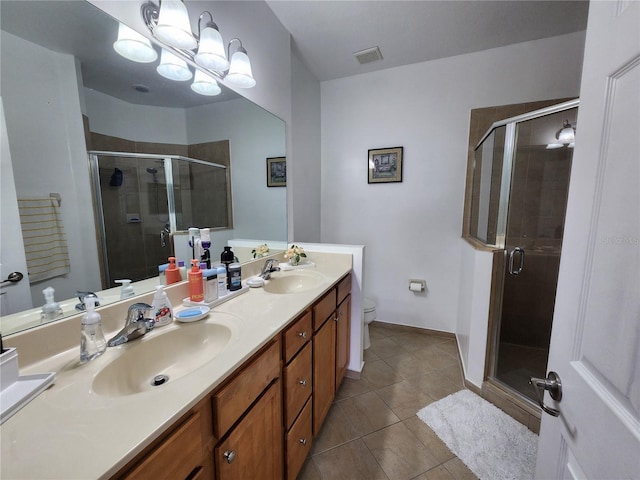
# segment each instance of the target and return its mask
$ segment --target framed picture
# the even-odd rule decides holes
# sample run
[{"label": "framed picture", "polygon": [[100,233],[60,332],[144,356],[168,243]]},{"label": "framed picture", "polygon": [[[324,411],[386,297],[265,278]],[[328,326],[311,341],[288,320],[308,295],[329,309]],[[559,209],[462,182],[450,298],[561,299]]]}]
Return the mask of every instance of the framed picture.
[{"label": "framed picture", "polygon": [[395,148],[373,149],[368,150],[368,183],[377,183],[402,182],[403,147],[393,147]]},{"label": "framed picture", "polygon": [[286,157],[273,157],[266,159],[267,173],[267,187],[282,187],[286,186]]}]

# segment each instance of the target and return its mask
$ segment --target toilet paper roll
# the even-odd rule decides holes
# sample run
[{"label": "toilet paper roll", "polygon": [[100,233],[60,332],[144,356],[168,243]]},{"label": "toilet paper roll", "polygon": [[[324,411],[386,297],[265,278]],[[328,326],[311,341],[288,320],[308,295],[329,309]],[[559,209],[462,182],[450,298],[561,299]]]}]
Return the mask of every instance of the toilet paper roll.
[{"label": "toilet paper roll", "polygon": [[423,288],[421,283],[413,282],[411,282],[409,286],[409,289],[414,292],[421,292]]}]

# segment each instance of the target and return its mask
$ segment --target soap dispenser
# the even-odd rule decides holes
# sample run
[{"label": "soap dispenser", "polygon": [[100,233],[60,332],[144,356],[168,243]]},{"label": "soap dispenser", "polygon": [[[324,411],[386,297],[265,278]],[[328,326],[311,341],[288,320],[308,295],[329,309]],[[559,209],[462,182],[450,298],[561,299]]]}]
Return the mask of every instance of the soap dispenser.
[{"label": "soap dispenser", "polygon": [[172,322],[173,316],[172,306],[162,285],[157,285],[152,304],[152,311],[155,327],[163,326]]},{"label": "soap dispenser", "polygon": [[41,319],[44,321],[48,321],[53,320],[59,316],[63,313],[61,308],[58,303],[54,299],[54,294],[55,290],[51,287],[47,287],[42,291],[44,295],[45,299],[45,303],[42,308],[41,313]]},{"label": "soap dispenser", "polygon": [[121,300],[135,296],[134,290],[132,286],[131,285],[132,280],[128,279],[124,279],[120,280],[115,280],[114,282],[122,285],[120,296]]},{"label": "soap dispenser", "polygon": [[193,302],[201,302],[204,300],[203,283],[203,279],[202,272],[198,266],[198,260],[191,259],[192,267],[188,274],[190,300]]},{"label": "soap dispenser", "polygon": [[103,333],[100,314],[95,311],[95,303],[99,300],[95,297],[86,297],[84,301],[85,303],[86,312],[83,316],[81,322],[81,334],[80,357],[81,362],[87,362],[94,359],[104,353],[106,349],[106,341]]},{"label": "soap dispenser", "polygon": [[180,270],[176,264],[176,257],[169,257],[169,266],[165,269],[165,273],[166,283],[168,285],[182,281],[183,279],[180,274]]}]

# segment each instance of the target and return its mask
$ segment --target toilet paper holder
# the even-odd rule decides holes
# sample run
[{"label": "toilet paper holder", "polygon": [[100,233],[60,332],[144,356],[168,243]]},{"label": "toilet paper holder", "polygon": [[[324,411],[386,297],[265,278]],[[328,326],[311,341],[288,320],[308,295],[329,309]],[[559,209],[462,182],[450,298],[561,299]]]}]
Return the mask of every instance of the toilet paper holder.
[{"label": "toilet paper holder", "polygon": [[409,282],[409,290],[413,292],[424,292],[426,289],[426,281],[422,279],[410,279]]}]

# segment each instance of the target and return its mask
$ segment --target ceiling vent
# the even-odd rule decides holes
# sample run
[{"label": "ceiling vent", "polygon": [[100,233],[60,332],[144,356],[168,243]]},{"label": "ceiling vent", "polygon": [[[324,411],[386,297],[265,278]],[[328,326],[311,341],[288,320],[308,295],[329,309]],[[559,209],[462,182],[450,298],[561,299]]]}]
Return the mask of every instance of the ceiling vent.
[{"label": "ceiling vent", "polygon": [[362,65],[373,62],[378,61],[383,59],[382,55],[378,46],[360,51],[353,53],[358,62]]}]

